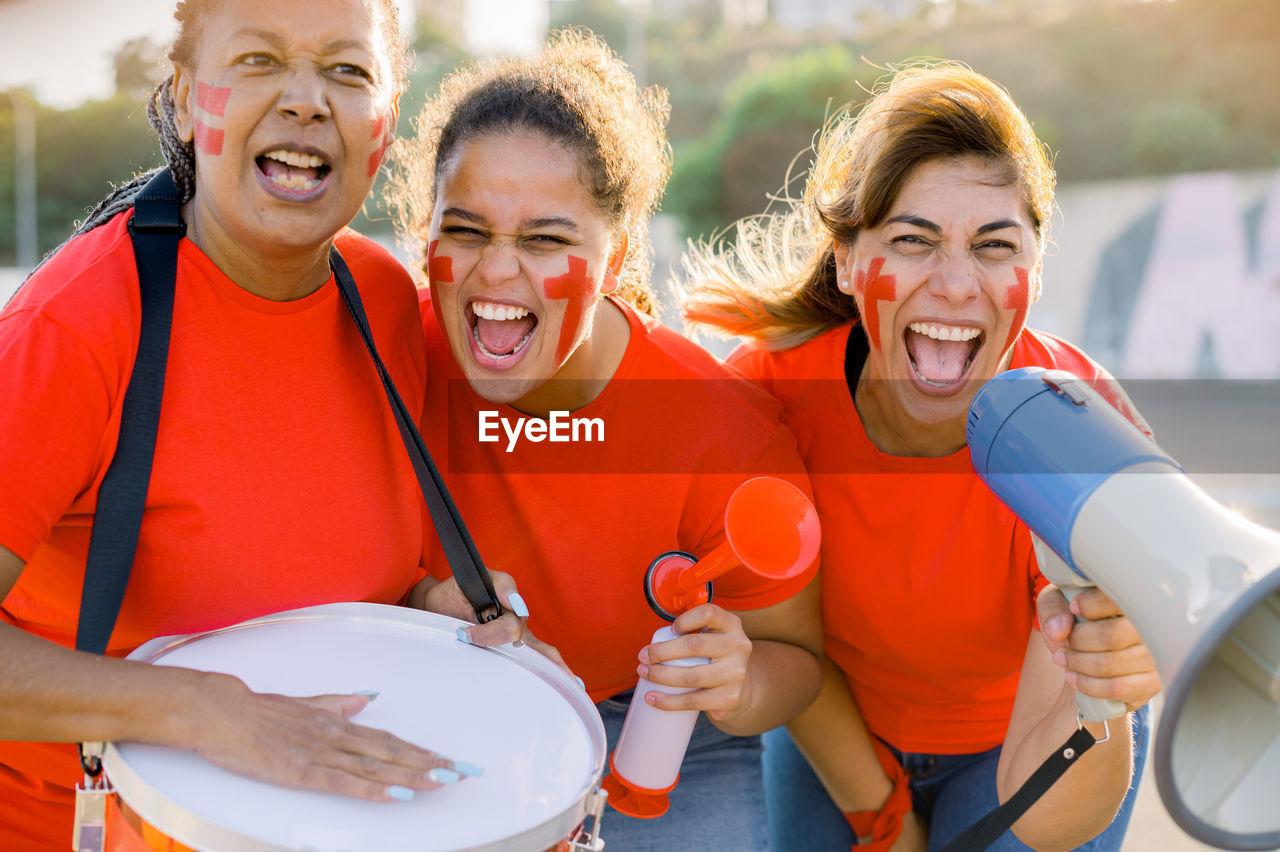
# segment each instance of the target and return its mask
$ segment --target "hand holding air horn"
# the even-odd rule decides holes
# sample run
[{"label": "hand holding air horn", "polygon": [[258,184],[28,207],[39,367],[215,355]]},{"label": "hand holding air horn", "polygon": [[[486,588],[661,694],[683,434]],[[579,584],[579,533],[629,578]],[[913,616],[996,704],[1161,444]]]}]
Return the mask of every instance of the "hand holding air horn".
[{"label": "hand holding air horn", "polygon": [[[700,560],[685,551],[670,551],[657,556],[646,573],[644,585],[647,600],[656,614],[672,623],[681,614],[712,599],[712,580],[732,570],[743,569],[770,579],[783,580],[802,574],[817,556],[821,535],[817,513],[807,496],[791,483],[772,477],[756,477],[745,482],[732,493],[725,510],[725,541]],[[641,818],[660,817],[669,807],[668,793],[678,783],[678,774],[699,710],[666,711],[647,704],[644,696],[652,690],[674,693],[686,691],[641,679],[636,687],[617,746],[610,758],[610,775],[603,780],[611,804],[622,813]],[[665,641],[679,635],[668,625],[654,633],[653,643]],[[709,661],[704,657],[668,661],[666,665],[701,665]]]}]

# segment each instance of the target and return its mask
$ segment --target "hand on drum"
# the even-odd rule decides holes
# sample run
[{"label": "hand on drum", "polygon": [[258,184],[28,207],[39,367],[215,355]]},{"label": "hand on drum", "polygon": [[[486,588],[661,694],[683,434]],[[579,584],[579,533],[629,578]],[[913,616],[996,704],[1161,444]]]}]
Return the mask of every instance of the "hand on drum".
[{"label": "hand on drum", "polygon": [[[1064,669],[1067,682],[1082,694],[1124,702],[1131,712],[1151,699],[1162,688],[1153,659],[1134,626],[1109,596],[1096,587],[1084,590],[1069,604],[1060,590],[1049,585],[1040,594],[1037,603],[1043,638],[1056,664]],[[1075,622],[1077,614],[1087,620]]]},{"label": "hand on drum", "polygon": [[511,575],[498,571],[490,571],[495,593],[500,601],[504,602],[503,613],[499,618],[484,624],[476,624],[475,612],[454,579],[437,581],[429,577],[421,582],[415,591],[424,591],[420,596],[410,595],[411,606],[416,600],[422,601],[419,608],[471,622],[473,626],[461,630],[459,638],[478,646],[490,646],[511,643],[523,643],[542,654],[567,672],[573,674],[556,648],[538,639],[527,627],[528,610]]},{"label": "hand on drum", "polygon": [[[675,630],[683,635],[668,641],[648,645],[639,652],[638,675],[654,683],[694,689],[693,691],[674,695],[653,691],[648,693],[647,700],[656,707],[666,710],[696,709],[705,711],[714,720],[725,720],[751,706],[748,667],[752,646],[737,615],[713,604],[703,604],[680,615],[674,623]],[[685,667],[658,665],[667,661],[686,657],[706,657],[711,661],[705,665]]]},{"label": "hand on drum", "polygon": [[198,754],[215,765],[243,775],[281,785],[336,793],[361,799],[390,802],[410,800],[414,791],[434,789],[478,773],[480,768],[458,763],[381,731],[348,721],[377,697],[373,694],[329,695],[301,698],[251,692],[242,681],[228,675],[208,674],[212,697],[203,696],[206,712],[197,719]]}]

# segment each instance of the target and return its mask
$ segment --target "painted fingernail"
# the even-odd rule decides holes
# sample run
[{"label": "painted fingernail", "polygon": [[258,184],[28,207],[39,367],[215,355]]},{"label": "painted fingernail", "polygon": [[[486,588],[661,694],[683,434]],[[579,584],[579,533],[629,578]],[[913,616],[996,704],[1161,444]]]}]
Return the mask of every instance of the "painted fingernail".
[{"label": "painted fingernail", "polygon": [[411,801],[414,797],[414,791],[408,788],[401,786],[395,785],[387,788],[386,792],[389,797],[398,801],[405,802]]},{"label": "painted fingernail", "polygon": [[581,689],[586,690],[585,683],[581,677],[574,676],[576,680]]},{"label": "painted fingernail", "polygon": [[427,773],[427,777],[430,781],[444,785],[449,785],[457,782],[461,777],[459,773],[445,768],[434,768]]},{"label": "painted fingernail", "polygon": [[458,627],[456,633],[458,641],[459,641],[465,644],[472,644],[468,633],[466,629],[462,627]]},{"label": "painted fingernail", "polygon": [[1077,600],[1073,599],[1069,605],[1069,610],[1076,615],[1080,615],[1080,608]]},{"label": "painted fingernail", "polygon": [[637,668],[637,672],[640,678],[647,678],[649,671],[649,666],[641,664]]},{"label": "painted fingernail", "polygon": [[454,761],[454,771],[466,777],[475,777],[483,775],[484,769],[480,766],[472,763],[460,761]]},{"label": "painted fingernail", "polygon": [[508,603],[511,609],[518,617],[523,618],[529,617],[529,611],[527,605],[519,593],[512,592],[508,599]]},{"label": "painted fingernail", "polygon": [[376,690],[363,690],[352,693],[356,695],[367,696],[371,702],[379,698],[380,692]]},{"label": "painted fingernail", "polygon": [[516,648],[521,648],[525,646],[525,644],[522,640],[516,639],[518,640],[513,641],[512,646]]}]

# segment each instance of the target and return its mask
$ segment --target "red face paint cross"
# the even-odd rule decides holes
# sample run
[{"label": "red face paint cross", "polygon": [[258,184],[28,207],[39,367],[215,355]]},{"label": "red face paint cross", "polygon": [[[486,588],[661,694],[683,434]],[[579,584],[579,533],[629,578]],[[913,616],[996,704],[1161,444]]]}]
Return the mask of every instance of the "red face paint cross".
[{"label": "red face paint cross", "polygon": [[864,297],[864,321],[868,338],[871,346],[877,348],[881,346],[879,335],[879,308],[877,303],[881,301],[893,301],[896,297],[896,277],[892,275],[882,275],[881,272],[886,258],[879,257],[872,259],[867,269],[855,271],[855,290]]},{"label": "red face paint cross", "polygon": [[1016,283],[1010,286],[1006,292],[1003,308],[1007,310],[1014,310],[1015,314],[1011,328],[1001,352],[1007,352],[1023,329],[1030,304],[1030,291],[1028,270],[1020,267],[1015,267]]},{"label": "red face paint cross", "polygon": [[389,130],[384,133],[384,129],[388,123],[386,115],[380,115],[371,121],[371,139],[380,139],[380,144],[369,157],[367,175],[372,178],[377,172],[382,163],[386,150],[390,143],[392,135]]},{"label": "red face paint cross", "polygon": [[441,307],[441,300],[437,287],[439,283],[452,283],[454,279],[452,268],[452,258],[448,256],[436,256],[436,250],[440,240],[432,240],[428,245],[426,269],[432,296],[432,308],[438,325],[447,338],[448,334],[447,327],[443,319]]},{"label": "red face paint cross", "polygon": [[588,275],[587,262],[584,258],[570,255],[568,259],[569,268],[565,274],[543,280],[543,288],[545,296],[550,299],[564,299],[568,300],[561,326],[555,356],[557,364],[563,363],[578,332],[585,309],[594,292],[593,283]]},{"label": "red face paint cross", "polygon": [[[230,87],[216,87],[203,82],[197,82],[196,91],[196,106],[198,111],[212,117],[223,117],[231,91]],[[194,139],[196,147],[200,152],[210,155],[220,155],[223,147],[224,133],[223,129],[212,127],[198,116],[194,120]]]}]

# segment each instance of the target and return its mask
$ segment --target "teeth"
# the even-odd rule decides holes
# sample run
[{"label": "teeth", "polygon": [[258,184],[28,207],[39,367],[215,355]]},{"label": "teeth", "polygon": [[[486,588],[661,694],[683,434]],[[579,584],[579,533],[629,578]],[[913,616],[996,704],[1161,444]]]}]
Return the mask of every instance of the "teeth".
[{"label": "teeth", "polygon": [[913,323],[908,326],[911,331],[935,339],[949,341],[966,341],[976,338],[981,334],[981,330],[973,327],[950,326],[922,323]]},{"label": "teeth", "polygon": [[476,316],[489,320],[496,320],[501,321],[519,319],[529,315],[530,311],[522,307],[493,303],[476,301],[472,303],[472,309]]},{"label": "teeth", "polygon": [[302,190],[310,190],[319,186],[321,182],[319,179],[312,179],[299,174],[292,174],[270,178],[272,184],[285,189],[297,191]]},{"label": "teeth", "polygon": [[319,168],[325,164],[323,159],[317,156],[288,150],[280,149],[268,153],[262,156],[282,162],[292,167],[305,168]]}]

